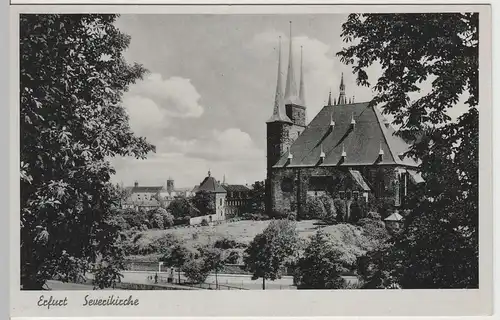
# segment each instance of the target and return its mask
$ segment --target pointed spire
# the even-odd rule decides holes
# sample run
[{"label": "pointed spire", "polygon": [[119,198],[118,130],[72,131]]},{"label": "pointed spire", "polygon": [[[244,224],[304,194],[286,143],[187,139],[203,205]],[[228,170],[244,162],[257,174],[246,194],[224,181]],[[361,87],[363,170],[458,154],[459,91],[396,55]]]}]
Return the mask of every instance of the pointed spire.
[{"label": "pointed spire", "polygon": [[332,111],[331,116],[330,127],[333,129],[335,125],[335,121],[333,119],[333,113]]},{"label": "pointed spire", "polygon": [[345,95],[345,87],[344,82],[343,73],[341,73],[341,82],[339,88],[340,88],[340,92],[338,100],[338,104],[340,105],[342,104],[346,104],[347,102]]},{"label": "pointed spire", "polygon": [[332,106],[331,89],[329,92],[328,102],[327,105],[330,106]]},{"label": "pointed spire", "polygon": [[321,160],[324,160],[325,156],[326,156],[323,150],[323,147],[321,143],[320,150],[320,156]]},{"label": "pointed spire", "polygon": [[223,177],[223,181],[222,184],[225,185],[226,183],[226,177],[224,173]]},{"label": "pointed spire", "polygon": [[292,122],[286,114],[284,101],[283,92],[281,65],[281,37],[279,37],[278,62],[278,70],[276,91],[275,98],[273,113],[272,117],[267,121],[268,123],[277,121],[286,122]]},{"label": "pointed spire", "polygon": [[208,173],[208,177],[211,177],[211,171],[209,168]]},{"label": "pointed spire", "polygon": [[300,74],[300,78],[299,95],[299,99],[302,106],[306,106],[305,97],[304,79],[303,64],[303,48],[301,45],[301,57]]},{"label": "pointed spire", "polygon": [[342,144],[342,156],[341,154],[342,158],[346,158],[347,154],[346,153],[344,144]]},{"label": "pointed spire", "polygon": [[298,104],[298,96],[296,84],[295,79],[295,74],[293,66],[293,62],[292,39],[292,23],[290,20],[290,25],[289,48],[289,62],[288,67],[286,84],[285,93],[285,104]]}]

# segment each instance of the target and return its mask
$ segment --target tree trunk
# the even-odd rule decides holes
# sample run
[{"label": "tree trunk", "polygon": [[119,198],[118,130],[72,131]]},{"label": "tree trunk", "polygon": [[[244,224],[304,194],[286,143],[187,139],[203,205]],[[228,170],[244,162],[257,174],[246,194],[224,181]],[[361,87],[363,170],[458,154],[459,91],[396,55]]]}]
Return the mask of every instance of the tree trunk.
[{"label": "tree trunk", "polygon": [[265,278],[263,278],[262,287],[263,290],[265,290]]},{"label": "tree trunk", "polygon": [[181,284],[180,272],[180,268],[178,268],[178,284]]},{"label": "tree trunk", "polygon": [[218,290],[219,289],[218,282],[217,270],[215,270],[215,274],[216,286],[216,290]]}]

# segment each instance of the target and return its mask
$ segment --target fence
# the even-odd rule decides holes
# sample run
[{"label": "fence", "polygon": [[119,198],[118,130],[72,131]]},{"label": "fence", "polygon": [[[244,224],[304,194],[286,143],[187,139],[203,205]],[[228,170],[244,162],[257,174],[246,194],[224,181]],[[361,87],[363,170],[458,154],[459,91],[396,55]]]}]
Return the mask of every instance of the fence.
[{"label": "fence", "polygon": [[172,278],[169,282],[169,278],[165,276],[158,276],[156,277],[151,275],[147,277],[148,282],[156,283],[156,280],[158,284],[173,284],[174,282],[178,285],[183,286],[208,290],[248,290],[248,289],[240,287],[221,284],[205,283],[193,283],[188,281],[184,279],[180,279],[180,284],[178,279]]}]

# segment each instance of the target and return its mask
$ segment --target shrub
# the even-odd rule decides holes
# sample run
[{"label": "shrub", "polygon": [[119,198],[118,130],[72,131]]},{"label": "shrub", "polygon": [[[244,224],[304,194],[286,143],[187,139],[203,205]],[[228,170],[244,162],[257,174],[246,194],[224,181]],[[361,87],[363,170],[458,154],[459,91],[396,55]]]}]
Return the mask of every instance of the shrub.
[{"label": "shrub", "polygon": [[334,200],[331,197],[327,196],[322,196],[318,199],[322,202],[325,209],[325,213],[322,219],[324,223],[332,225],[337,223],[337,212],[336,208],[334,204]]},{"label": "shrub", "polygon": [[244,243],[241,243],[231,239],[226,238],[222,238],[215,241],[214,246],[216,248],[223,249],[227,249],[244,248],[248,246]]},{"label": "shrub", "polygon": [[326,214],[326,210],[323,203],[319,198],[320,197],[315,197],[309,196],[306,203],[305,210],[301,210],[303,211],[298,215],[298,219],[300,220],[313,219],[322,219]]},{"label": "shrub", "polygon": [[169,228],[173,226],[174,224],[174,217],[171,213],[167,212],[163,215],[163,224],[164,228]]},{"label": "shrub", "polygon": [[201,225],[204,226],[209,226],[209,225],[208,221],[204,218],[203,220],[202,218]]},{"label": "shrub", "polygon": [[150,221],[151,225],[151,228],[162,229],[164,228],[164,220],[161,214],[157,213],[153,214]]},{"label": "shrub", "polygon": [[225,261],[226,263],[231,264],[237,264],[239,262],[240,258],[240,253],[237,251],[231,251]]},{"label": "shrub", "polygon": [[333,202],[336,213],[337,211],[336,220],[338,222],[342,222],[346,221],[347,215],[347,203],[345,200],[339,199],[335,199]]},{"label": "shrub", "polygon": [[267,215],[262,213],[246,213],[242,214],[242,219],[247,220],[261,221],[265,220],[269,220],[271,218]]},{"label": "shrub", "polygon": [[362,201],[353,201],[350,206],[350,211],[349,222],[356,223],[361,219],[367,216],[368,213],[366,204]]},{"label": "shrub", "polygon": [[205,281],[208,276],[210,271],[205,267],[205,263],[203,259],[195,259],[187,261],[183,266],[182,269],[184,273],[188,280],[194,283],[201,283],[205,282]]}]

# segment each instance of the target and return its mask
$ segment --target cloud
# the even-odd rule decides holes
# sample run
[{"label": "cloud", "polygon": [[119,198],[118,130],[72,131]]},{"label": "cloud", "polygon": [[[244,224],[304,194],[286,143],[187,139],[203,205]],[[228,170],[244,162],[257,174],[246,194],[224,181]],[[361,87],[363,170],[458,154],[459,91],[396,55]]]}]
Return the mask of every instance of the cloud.
[{"label": "cloud", "polygon": [[[157,153],[149,156],[147,160],[125,159],[117,159],[114,163],[118,173],[113,179],[117,181],[121,180],[128,184],[132,183],[129,177],[143,177],[141,184],[161,184],[166,177],[171,176],[175,178],[180,186],[191,187],[200,182],[206,175],[208,170],[211,170],[214,177],[221,180],[225,174],[229,183],[241,184],[254,182],[255,178],[264,179],[265,173],[265,152],[256,146],[249,134],[237,128],[229,128],[224,130],[213,130],[204,136],[199,137],[195,139],[185,140],[175,137],[166,137],[160,140],[157,145]],[[126,172],[121,168],[128,168]]]},{"label": "cloud", "polygon": [[163,79],[161,74],[155,73],[151,73],[143,80],[131,87],[130,94],[148,97],[156,102],[168,116],[182,118],[199,117],[203,114],[204,110],[199,101],[201,97],[194,85],[192,84],[190,79],[179,77],[171,77],[167,79]]},{"label": "cloud", "polygon": [[155,135],[157,130],[161,129],[161,127],[168,125],[168,118],[165,113],[154,101],[149,98],[135,95],[126,95],[123,100],[123,104],[129,116],[129,123],[133,131],[138,135],[147,136]]}]

